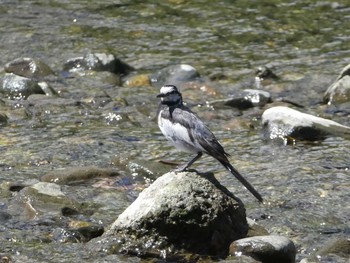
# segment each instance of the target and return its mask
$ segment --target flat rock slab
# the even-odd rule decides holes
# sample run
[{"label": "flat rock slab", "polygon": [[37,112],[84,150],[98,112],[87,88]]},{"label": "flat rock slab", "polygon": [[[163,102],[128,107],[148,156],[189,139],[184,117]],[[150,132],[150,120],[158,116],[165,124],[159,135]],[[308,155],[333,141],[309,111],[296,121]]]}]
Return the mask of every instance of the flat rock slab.
[{"label": "flat rock slab", "polygon": [[339,136],[347,138],[350,138],[350,127],[345,126],[331,120],[318,117],[295,110],[291,108],[280,106],[266,109],[262,116],[262,123],[266,129],[266,137],[273,139],[280,139],[284,140],[289,137],[294,138],[292,139],[308,140],[312,141],[322,139],[326,136]]},{"label": "flat rock slab", "polygon": [[131,254],[144,255],[150,254],[155,257],[155,253],[162,257],[179,252],[178,251],[202,254],[218,255],[223,256],[227,255],[230,243],[235,240],[246,236],[248,229],[244,207],[242,203],[238,200],[210,174],[203,175],[193,172],[174,173],[170,172],[160,177],[141,193],[137,199],[121,214],[111,227],[96,244],[95,248],[112,253],[118,253],[122,252]]}]

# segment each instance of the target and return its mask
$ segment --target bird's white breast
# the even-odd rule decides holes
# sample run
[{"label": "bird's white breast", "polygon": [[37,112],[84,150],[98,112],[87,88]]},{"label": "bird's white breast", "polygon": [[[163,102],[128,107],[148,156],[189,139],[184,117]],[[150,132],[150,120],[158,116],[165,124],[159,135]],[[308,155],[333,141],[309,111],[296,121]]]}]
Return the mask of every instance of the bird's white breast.
[{"label": "bird's white breast", "polygon": [[161,117],[161,114],[159,114],[158,119],[158,123],[159,127],[163,134],[169,141],[171,144],[175,146],[178,150],[193,153],[197,153],[199,149],[197,145],[195,145],[194,141],[193,143],[189,135],[188,131],[185,127],[178,123],[173,123],[169,120]]}]

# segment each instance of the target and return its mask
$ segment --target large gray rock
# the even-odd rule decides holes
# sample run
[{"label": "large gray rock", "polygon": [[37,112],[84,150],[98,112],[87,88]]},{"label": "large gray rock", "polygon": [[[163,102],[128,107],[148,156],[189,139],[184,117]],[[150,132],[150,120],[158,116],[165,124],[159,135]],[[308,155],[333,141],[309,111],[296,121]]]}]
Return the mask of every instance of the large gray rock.
[{"label": "large gray rock", "polygon": [[323,99],[325,103],[332,104],[339,104],[350,101],[350,64],[349,64],[342,70],[340,74],[334,82],[334,83],[330,85],[324,95]]},{"label": "large gray rock", "polygon": [[189,65],[185,64],[179,64],[177,65],[173,65],[166,67],[151,75],[150,78],[151,83],[158,88],[166,84],[169,84],[179,86],[184,83],[186,82],[198,80],[200,77],[200,75],[197,70],[193,67]]},{"label": "large gray rock", "polygon": [[37,81],[34,80],[29,78],[23,77],[10,73],[6,73],[0,80],[0,93],[2,93],[4,97],[9,99],[16,100],[22,100],[26,99],[29,95],[34,94],[45,94],[45,93],[40,86]]},{"label": "large gray rock", "polygon": [[310,141],[321,139],[328,135],[343,136],[341,137],[350,138],[350,127],[345,126],[333,121],[300,112],[290,108],[281,106],[277,106],[266,110],[262,115],[262,124],[265,125],[267,137],[271,139],[281,139],[285,141],[289,138],[305,140],[312,140]]},{"label": "large gray rock", "polygon": [[29,58],[18,58],[6,64],[4,68],[6,73],[12,73],[23,77],[30,78],[39,78],[54,74],[54,73],[49,66],[42,61],[37,59]]},{"label": "large gray rock", "polygon": [[175,173],[171,172],[162,176],[141,193],[137,199],[122,213],[100,240],[94,243],[94,249],[102,250],[111,253],[123,252],[141,255],[164,256],[184,250],[191,253],[210,254],[225,256],[228,252],[229,245],[233,241],[246,236],[248,228],[243,204],[238,200],[210,174],[203,175],[192,172]]},{"label": "large gray rock", "polygon": [[259,261],[263,263],[294,263],[296,255],[296,249],[294,243],[290,240],[284,237],[280,236],[272,236],[258,236],[241,239],[233,242],[230,247],[230,254],[236,256],[245,255],[250,256]]},{"label": "large gray rock", "polygon": [[78,72],[90,70],[95,71],[108,71],[120,75],[126,75],[132,71],[133,71],[133,68],[124,62],[119,59],[113,54],[99,53],[88,53],[82,57],[78,57],[70,59],[64,64],[64,71],[74,72]]}]

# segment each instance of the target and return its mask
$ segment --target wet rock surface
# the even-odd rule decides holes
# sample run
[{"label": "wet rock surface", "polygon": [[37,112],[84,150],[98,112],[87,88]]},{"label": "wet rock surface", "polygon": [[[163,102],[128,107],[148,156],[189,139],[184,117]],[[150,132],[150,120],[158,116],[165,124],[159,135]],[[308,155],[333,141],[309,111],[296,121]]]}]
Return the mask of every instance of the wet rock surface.
[{"label": "wet rock surface", "polygon": [[152,84],[158,88],[159,88],[164,85],[169,84],[175,85],[181,87],[184,83],[192,81],[199,80],[200,76],[199,72],[192,66],[190,65],[184,64],[180,64],[178,65],[172,65],[162,69],[155,73],[150,76],[150,80]]},{"label": "wet rock surface", "polygon": [[[232,164],[267,198],[264,205],[257,204],[241,186],[217,163],[208,157],[201,159],[194,168],[203,171],[213,171],[219,182],[244,201],[247,216],[256,222],[249,225],[248,236],[265,235],[282,235],[292,240],[297,248],[296,262],[348,263],[348,253],[332,246],[349,237],[349,212],[346,206],[349,202],[349,158],[350,140],[343,134],[331,132],[315,141],[288,137],[286,145],[263,139],[261,116],[271,106],[285,106],[350,127],[347,72],[344,66],[349,64],[348,38],[350,29],[347,25],[348,1],[300,1],[290,4],[277,0],[272,3],[241,1],[233,4],[226,1],[165,1],[157,3],[150,1],[81,1],[71,0],[60,3],[56,1],[2,1],[0,8],[0,58],[0,80],[14,74],[11,84],[15,87],[17,77],[26,79],[30,92],[20,90],[12,95],[8,89],[0,94],[0,261],[69,263],[74,262],[141,262],[141,257],[128,254],[107,254],[93,249],[104,246],[95,241],[137,197],[139,193],[165,172],[186,161],[189,155],[177,153],[164,142],[156,123],[158,85],[169,80],[180,87],[186,104],[202,118],[231,155]],[[273,102],[243,109],[229,107],[213,107],[208,102],[226,100],[247,89],[269,92]],[[208,261],[229,262],[258,262],[249,256],[220,258],[190,253],[177,254],[171,259],[159,259],[159,251],[148,247],[149,261],[188,262]],[[84,167],[117,171],[117,177],[112,172],[101,173],[82,172]],[[110,242],[116,245],[109,251],[117,253],[121,248],[116,237],[111,237]],[[142,247],[148,246],[149,236],[145,235],[139,241]],[[337,83],[323,102],[325,90]],[[130,247],[124,246],[138,255],[137,247]],[[219,238],[214,234],[213,244],[218,244]],[[166,251],[161,255],[169,255],[175,248]],[[83,169],[78,173],[73,172],[74,167]],[[157,243],[166,245],[167,239]],[[159,81],[151,83],[151,77]]]},{"label": "wet rock surface", "polygon": [[349,64],[342,70],[340,74],[334,82],[328,88],[324,95],[323,99],[325,103],[338,105],[344,103],[349,102],[350,98],[350,64]]},{"label": "wet rock surface", "polygon": [[[122,213],[98,242],[100,244],[104,242],[110,251],[113,246],[119,245],[120,253],[124,251],[131,254],[147,255],[153,251],[161,257],[163,253],[168,254],[177,253],[183,249],[188,252],[223,256],[228,253],[228,246],[232,241],[246,236],[248,229],[243,204],[235,198],[229,191],[219,184],[211,174],[198,174],[194,172],[185,172],[181,173],[168,173],[160,177],[139,195],[137,199]],[[110,241],[117,240],[117,242]]]},{"label": "wet rock surface", "polygon": [[259,261],[263,263],[278,263],[282,262],[287,263],[295,263],[296,249],[294,243],[288,239],[284,237],[280,236],[259,236],[241,239],[234,242],[230,245],[230,254],[233,255],[239,256],[242,254],[250,256]]},{"label": "wet rock surface", "polygon": [[89,71],[87,70],[98,71],[108,71],[120,75],[125,75],[131,72],[133,69],[132,67],[116,57],[116,56],[112,54],[100,53],[87,53],[86,56],[69,59],[65,64],[63,68],[64,71],[76,72]]},{"label": "wet rock surface", "polygon": [[316,252],[314,256],[314,260],[317,258],[323,258],[323,259],[331,261],[333,256],[334,257],[338,257],[346,259],[346,258],[350,258],[350,239],[345,237],[341,237],[331,240],[325,244],[323,246],[320,250]]},{"label": "wet rock surface", "polygon": [[270,93],[262,90],[245,89],[241,93],[226,99],[222,99],[214,101],[209,101],[209,105],[215,107],[213,108],[232,107],[237,108],[242,110],[254,107],[260,107],[264,106],[268,103],[271,102],[271,97]]},{"label": "wet rock surface", "polygon": [[54,74],[53,70],[45,63],[42,61],[37,59],[29,58],[18,58],[6,64],[4,68],[6,73],[12,73],[16,75],[28,78],[42,78]]},{"label": "wet rock surface", "polygon": [[322,139],[329,135],[340,136],[350,138],[350,127],[345,126],[330,120],[303,113],[287,107],[280,106],[271,108],[265,111],[262,116],[262,123],[266,129],[267,137],[271,139],[278,139],[287,140],[288,137],[296,139],[312,141]]},{"label": "wet rock surface", "polygon": [[4,75],[0,81],[0,92],[4,96],[10,99],[21,100],[26,99],[29,95],[34,94],[45,94],[44,92],[38,83],[38,82],[32,79],[15,75],[10,73]]},{"label": "wet rock surface", "polygon": [[107,177],[111,177],[119,175],[118,171],[114,169],[106,169],[93,166],[87,167],[78,167],[63,169],[65,170],[51,172],[41,177],[42,182],[53,182],[56,184],[64,184],[64,185],[87,181],[87,180],[95,178]]}]

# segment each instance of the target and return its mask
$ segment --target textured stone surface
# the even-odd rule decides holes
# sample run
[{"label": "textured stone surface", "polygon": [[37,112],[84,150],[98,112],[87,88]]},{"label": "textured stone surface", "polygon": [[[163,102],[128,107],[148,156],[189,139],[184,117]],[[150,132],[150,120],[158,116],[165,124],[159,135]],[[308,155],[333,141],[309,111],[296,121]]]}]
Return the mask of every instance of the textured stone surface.
[{"label": "textured stone surface", "polygon": [[185,172],[181,173],[168,173],[162,176],[140,194],[138,198],[121,214],[104,236],[105,238],[114,237],[122,243],[121,250],[128,251],[132,250],[142,254],[149,252],[149,247],[160,251],[170,247],[174,252],[180,249],[196,253],[204,254],[227,255],[229,245],[232,241],[246,236],[248,229],[243,204],[235,199],[229,191],[218,183],[212,175],[202,175],[192,172]]},{"label": "textured stone surface", "polygon": [[312,140],[310,141],[321,139],[328,135],[342,136],[350,139],[350,127],[345,126],[333,121],[297,111],[288,107],[278,106],[266,110],[262,115],[262,123],[266,129],[266,135],[271,139],[284,139],[288,137],[291,137],[295,139],[308,140]]},{"label": "textured stone surface", "polygon": [[264,263],[295,263],[296,249],[293,242],[286,238],[281,236],[276,236],[272,235],[270,236],[258,236],[241,239],[233,242],[230,247],[230,254],[238,256],[242,255],[247,255],[252,257]]}]

